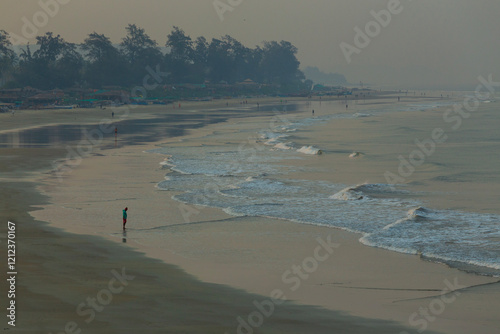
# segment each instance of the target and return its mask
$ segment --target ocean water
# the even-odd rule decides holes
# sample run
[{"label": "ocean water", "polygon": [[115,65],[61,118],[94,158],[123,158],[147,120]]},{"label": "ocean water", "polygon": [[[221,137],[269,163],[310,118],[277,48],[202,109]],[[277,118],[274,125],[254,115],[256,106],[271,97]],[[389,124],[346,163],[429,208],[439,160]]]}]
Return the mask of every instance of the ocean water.
[{"label": "ocean water", "polygon": [[256,216],[277,218],[302,223],[333,227],[362,234],[359,241],[366,245],[383,248],[402,253],[419,254],[422,258],[487,275],[500,276],[500,214],[469,212],[451,210],[439,210],[422,204],[420,194],[413,193],[405,185],[371,184],[338,184],[322,180],[299,180],[286,177],[292,172],[309,172],[305,167],[295,167],[285,164],[287,160],[313,159],[322,154],[322,148],[311,145],[300,145],[294,142],[294,135],[311,130],[316,126],[347,119],[371,117],[381,112],[393,112],[413,110],[430,110],[453,103],[441,102],[393,106],[389,108],[366,109],[362,112],[312,117],[298,116],[282,118],[270,123],[262,130],[262,124],[247,127],[239,132],[222,132],[209,135],[201,146],[189,145],[160,148],[150,152],[166,155],[163,164],[170,171],[164,180],[158,183],[157,188],[179,193],[173,199],[188,204],[215,207],[235,216]]}]

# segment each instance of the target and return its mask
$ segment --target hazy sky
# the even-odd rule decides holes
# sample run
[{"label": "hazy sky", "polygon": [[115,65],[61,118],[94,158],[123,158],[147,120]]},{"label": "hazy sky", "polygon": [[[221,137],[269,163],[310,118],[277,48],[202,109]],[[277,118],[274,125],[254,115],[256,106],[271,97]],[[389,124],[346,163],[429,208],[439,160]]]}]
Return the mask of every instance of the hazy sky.
[{"label": "hazy sky", "polygon": [[[288,40],[298,47],[301,66],[316,66],[327,72],[338,72],[344,74],[350,82],[362,82],[404,88],[410,88],[426,85],[476,85],[478,75],[486,76],[490,74],[500,82],[500,0],[400,0],[400,7],[394,7],[392,16],[385,28],[376,23],[371,11],[379,12],[399,0],[216,0],[233,10],[224,12],[221,19],[214,6],[213,0],[0,0],[0,29],[26,37],[25,21],[39,24],[38,35],[51,31],[71,42],[80,43],[93,31],[107,35],[117,44],[125,34],[125,26],[132,22],[146,30],[148,34],[160,44],[164,46],[168,34],[174,25],[178,26],[193,38],[204,36],[208,39],[228,34],[251,48],[265,40]],[[366,24],[370,23],[372,37],[368,46],[361,45],[348,63],[340,46],[342,42],[355,46],[355,26],[364,31]],[[56,3],[60,3],[58,11],[53,17],[43,14],[41,3]]]}]

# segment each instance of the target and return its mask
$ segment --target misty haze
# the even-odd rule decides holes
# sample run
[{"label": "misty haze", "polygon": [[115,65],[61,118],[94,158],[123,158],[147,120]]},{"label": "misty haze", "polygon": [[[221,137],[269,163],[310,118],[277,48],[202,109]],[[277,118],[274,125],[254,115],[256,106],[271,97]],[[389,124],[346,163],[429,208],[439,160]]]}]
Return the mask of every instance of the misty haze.
[{"label": "misty haze", "polygon": [[494,334],[500,327],[500,210],[497,203],[500,186],[500,112],[500,45],[498,41],[500,2],[493,0],[309,0],[2,0],[0,16],[0,241],[4,274],[0,289],[4,331],[63,334],[102,333],[257,333]]}]

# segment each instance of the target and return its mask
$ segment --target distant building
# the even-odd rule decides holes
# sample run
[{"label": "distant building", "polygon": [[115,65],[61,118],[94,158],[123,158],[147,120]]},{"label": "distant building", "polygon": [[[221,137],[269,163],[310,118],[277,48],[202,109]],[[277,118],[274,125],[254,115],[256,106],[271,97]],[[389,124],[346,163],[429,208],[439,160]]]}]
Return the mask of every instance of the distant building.
[{"label": "distant building", "polygon": [[259,84],[250,79],[247,79],[241,82],[237,83],[237,85],[241,85],[249,87],[252,87],[259,86]]},{"label": "distant building", "polygon": [[16,103],[20,104],[30,97],[34,96],[40,93],[41,91],[28,86],[23,88],[9,89],[0,89],[0,101],[7,103]]},{"label": "distant building", "polygon": [[35,95],[28,97],[27,99],[30,103],[38,105],[43,104],[57,104],[61,103],[65,95],[63,91],[59,90],[55,89],[57,90],[48,91],[39,93]]},{"label": "distant building", "polygon": [[90,97],[97,100],[110,101],[120,102],[124,103],[130,101],[130,94],[128,91],[122,90],[100,90],[87,94],[87,97]]}]

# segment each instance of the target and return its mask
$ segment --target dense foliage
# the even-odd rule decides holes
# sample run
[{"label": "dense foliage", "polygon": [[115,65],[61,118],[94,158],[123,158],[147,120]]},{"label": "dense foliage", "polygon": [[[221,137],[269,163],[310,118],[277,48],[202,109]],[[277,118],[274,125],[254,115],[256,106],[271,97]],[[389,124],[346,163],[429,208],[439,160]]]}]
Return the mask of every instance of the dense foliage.
[{"label": "dense foliage", "polygon": [[299,70],[299,62],[296,57],[297,48],[289,42],[266,42],[252,49],[247,47],[229,35],[208,41],[203,37],[199,37],[194,40],[181,29],[176,27],[168,34],[164,49],[160,47],[156,41],[150,38],[144,29],[131,24],[126,27],[126,35],[118,46],[113,45],[109,38],[104,35],[93,32],[80,45],[67,42],[60,36],[50,32],[36,38],[36,47],[28,45],[18,57],[13,53],[8,33],[0,29],[0,77],[11,87],[22,87],[29,86],[41,89],[62,89],[76,87],[82,88],[111,86],[130,87],[143,84],[144,78],[159,70],[170,75],[162,77],[162,84],[202,84],[206,82],[234,84],[249,79],[259,84],[299,85],[305,77]]}]

